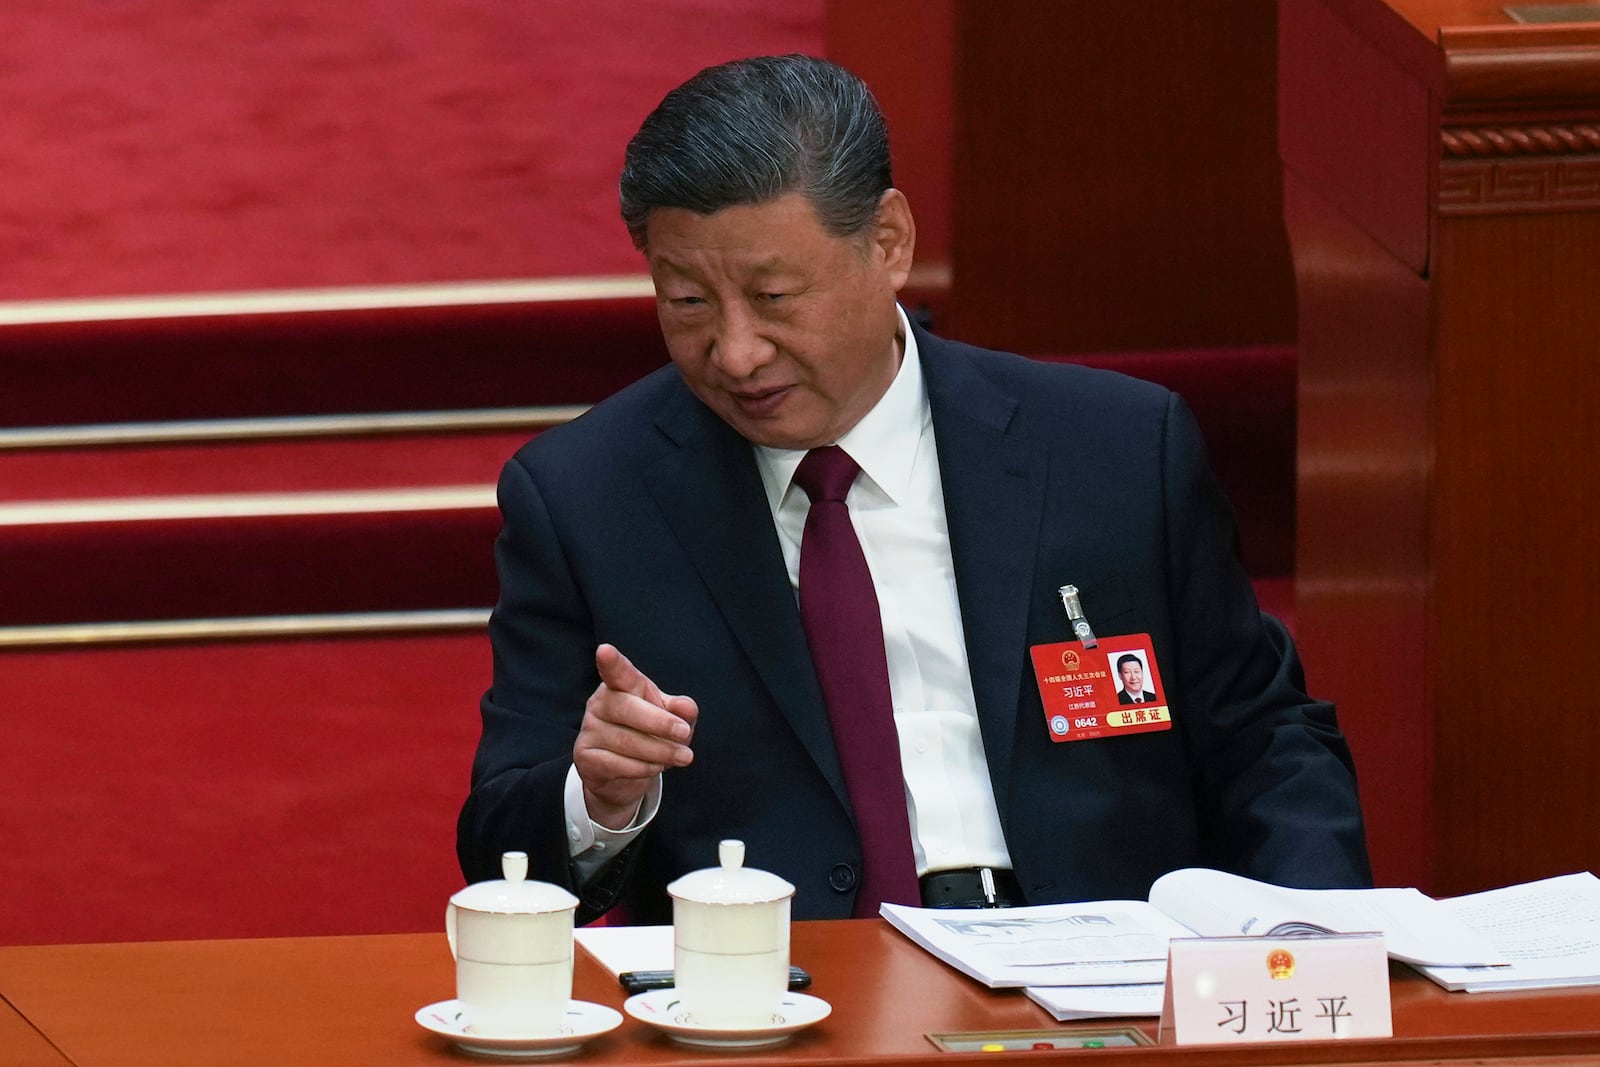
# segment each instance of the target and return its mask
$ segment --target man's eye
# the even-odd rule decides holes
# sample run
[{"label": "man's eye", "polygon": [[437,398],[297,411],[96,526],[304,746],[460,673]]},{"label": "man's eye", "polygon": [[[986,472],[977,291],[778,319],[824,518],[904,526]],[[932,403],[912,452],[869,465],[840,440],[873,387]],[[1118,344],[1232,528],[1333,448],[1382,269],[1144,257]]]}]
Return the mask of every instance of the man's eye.
[{"label": "man's eye", "polygon": [[669,298],[669,302],[678,306],[697,306],[705,303],[705,298],[697,296],[680,296]]},{"label": "man's eye", "polygon": [[770,292],[763,292],[756,295],[758,300],[766,302],[774,302],[782,299],[789,294],[784,293]]}]

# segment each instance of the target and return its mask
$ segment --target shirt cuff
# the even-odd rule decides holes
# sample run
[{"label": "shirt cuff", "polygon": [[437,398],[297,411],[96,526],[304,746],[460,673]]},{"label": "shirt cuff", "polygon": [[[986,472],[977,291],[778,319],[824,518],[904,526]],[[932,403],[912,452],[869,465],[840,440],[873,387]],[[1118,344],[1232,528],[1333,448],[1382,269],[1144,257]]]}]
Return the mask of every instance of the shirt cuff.
[{"label": "shirt cuff", "polygon": [[596,868],[632,841],[653,819],[659,809],[662,787],[659,774],[652,780],[633,819],[621,830],[613,830],[592,821],[584,801],[582,781],[574,765],[569,768],[564,790],[564,806],[569,856],[593,861]]}]

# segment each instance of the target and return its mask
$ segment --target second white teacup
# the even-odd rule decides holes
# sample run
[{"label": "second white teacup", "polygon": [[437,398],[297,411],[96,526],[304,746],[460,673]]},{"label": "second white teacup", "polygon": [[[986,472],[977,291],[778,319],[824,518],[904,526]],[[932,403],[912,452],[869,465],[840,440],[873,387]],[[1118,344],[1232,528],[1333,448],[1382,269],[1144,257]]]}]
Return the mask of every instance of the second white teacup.
[{"label": "second white teacup", "polygon": [[557,885],[526,881],[527,854],[513,851],[502,857],[504,880],[476,883],[456,892],[446,909],[446,931],[456,963],[456,991],[472,1031],[487,1035],[547,1036],[559,1033],[571,996],[573,964],[573,920],[577,899]]},{"label": "second white teacup", "polygon": [[704,1027],[755,1028],[771,1024],[788,985],[791,903],[795,887],[772,873],[743,868],[744,843],[730,840],[719,843],[719,867],[693,872],[668,885],[673,901],[675,987],[690,1021]]}]

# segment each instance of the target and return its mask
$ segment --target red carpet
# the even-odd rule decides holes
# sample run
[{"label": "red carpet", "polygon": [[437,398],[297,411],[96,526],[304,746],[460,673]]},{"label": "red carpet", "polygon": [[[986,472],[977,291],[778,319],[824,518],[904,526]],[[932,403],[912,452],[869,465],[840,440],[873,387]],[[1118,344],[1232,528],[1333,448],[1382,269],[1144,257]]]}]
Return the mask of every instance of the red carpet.
[{"label": "red carpet", "polygon": [[5,486],[5,502],[157,496],[196,493],[301,493],[331,490],[376,490],[425,486],[493,484],[503,463],[533,435],[533,430],[490,430],[473,434],[384,434],[371,437],[315,438],[253,442],[201,442],[184,445],[129,445],[113,448],[56,448],[52,450],[0,451],[0,485]]},{"label": "red carpet", "polygon": [[453,820],[465,792],[477,727],[476,702],[489,676],[487,641],[480,634],[379,639],[315,640],[46,652],[0,652],[6,731],[0,766],[8,800],[0,806],[1,943],[226,937],[441,929],[444,900],[461,884],[453,853]]},{"label": "red carpet", "polygon": [[[0,603],[0,626],[251,615],[490,607],[497,593],[490,548],[500,523],[491,492],[503,462],[535,431],[526,430],[383,435],[373,437],[57,449],[0,453],[0,483],[8,490],[0,505],[0,530],[11,580]],[[338,496],[307,499],[301,514],[229,515],[229,508],[257,495],[463,489],[476,486],[471,507],[421,508],[397,499],[371,511],[345,511]],[[129,521],[68,521],[19,515],[17,509],[35,503],[94,501],[131,503],[214,494],[226,499],[202,503],[197,514]]]},{"label": "red carpet", "polygon": [[823,4],[818,0],[766,4],[740,0],[479,0],[469,4],[402,0],[276,0],[269,4],[220,4],[199,0],[6,0],[0,78],[0,145],[5,145],[6,205],[0,215],[0,299],[637,272],[641,266],[616,215],[615,178],[625,140],[664,92],[704,65],[757,52],[823,50]]},{"label": "red carpet", "polygon": [[667,360],[652,298],[273,314],[57,322],[0,329],[0,426],[45,426],[121,422],[530,406],[594,402]]},{"label": "red carpet", "polygon": [[0,603],[0,625],[72,624],[81,622],[444,609],[486,609],[494,604],[497,588],[491,553],[500,522],[492,500],[476,508],[322,514],[23,526],[5,532],[7,570],[20,577]]},{"label": "red carpet", "polygon": [[214,442],[0,451],[0,484],[5,486],[4,502],[206,494],[292,492],[494,484],[504,462],[535,433],[532,429],[428,434],[386,434],[363,437]]}]

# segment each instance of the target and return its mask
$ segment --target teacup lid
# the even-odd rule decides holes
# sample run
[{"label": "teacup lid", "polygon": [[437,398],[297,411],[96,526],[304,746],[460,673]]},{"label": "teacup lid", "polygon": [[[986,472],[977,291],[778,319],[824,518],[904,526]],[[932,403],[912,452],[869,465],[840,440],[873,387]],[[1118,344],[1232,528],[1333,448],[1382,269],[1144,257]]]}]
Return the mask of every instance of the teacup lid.
[{"label": "teacup lid", "polygon": [[698,903],[727,904],[766,903],[786,899],[794,894],[795,887],[780,877],[769,872],[742,867],[746,848],[740,840],[724,840],[719,843],[718,854],[720,866],[691,872],[676,880],[667,887],[669,894],[675,898]]},{"label": "teacup lid", "polygon": [[502,858],[503,880],[485,881],[466,886],[451,897],[450,902],[458,908],[472,911],[507,914],[535,914],[553,912],[576,907],[578,899],[563,888],[549,883],[526,880],[528,858],[526,852],[505,852]]}]

